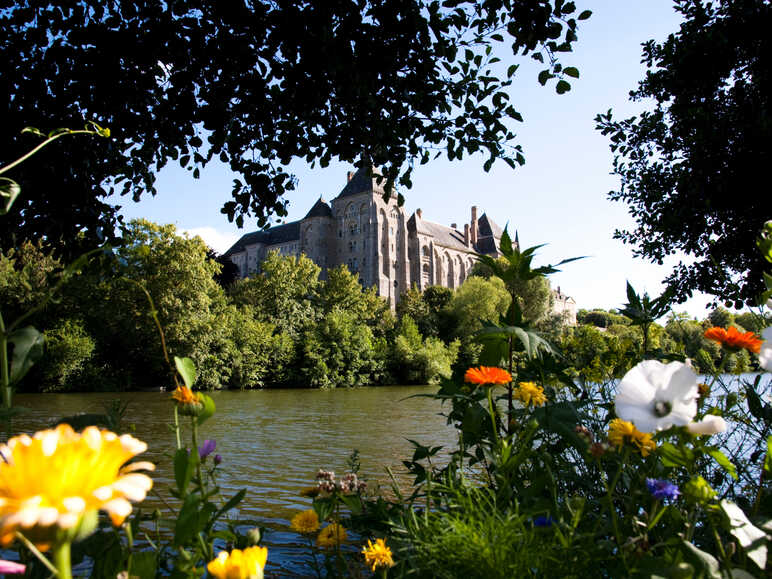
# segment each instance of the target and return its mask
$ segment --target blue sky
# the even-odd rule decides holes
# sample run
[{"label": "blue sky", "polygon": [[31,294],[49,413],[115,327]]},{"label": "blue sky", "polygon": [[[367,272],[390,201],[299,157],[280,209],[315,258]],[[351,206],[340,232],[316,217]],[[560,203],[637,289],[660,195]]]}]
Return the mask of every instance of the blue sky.
[{"label": "blue sky", "polygon": [[[483,157],[470,157],[450,163],[443,157],[415,170],[412,189],[404,191],[408,215],[420,206],[425,219],[444,224],[468,222],[472,204],[518,234],[523,247],[547,243],[534,262],[538,265],[585,254],[589,258],[566,265],[563,272],[552,276],[552,284],[575,298],[579,308],[620,307],[625,301],[625,283],[628,279],[637,289],[657,296],[669,266],[656,266],[633,257],[631,248],[612,238],[614,229],[633,225],[624,205],[608,201],[605,195],[619,183],[611,174],[612,158],[607,139],[594,130],[594,115],[612,108],[616,117],[634,115],[647,103],[629,103],[628,94],[643,77],[645,69],[641,63],[641,44],[649,39],[661,40],[678,29],[680,19],[669,0],[577,0],[577,10],[592,9],[592,18],[581,23],[574,51],[561,57],[565,66],[578,66],[581,78],[571,79],[572,91],[557,96],[553,84],[541,87],[535,79],[542,65],[524,59],[510,90],[515,108],[520,111],[525,121],[516,125],[517,143],[523,146],[527,164],[515,170],[497,162],[489,173],[482,171]],[[225,166],[211,163],[197,180],[178,166],[167,167],[158,174],[158,195],[135,204],[128,198],[117,199],[126,218],[143,217],[161,223],[174,223],[181,229],[200,235],[216,250],[223,251],[242,234],[256,228],[254,219],[241,231],[219,212],[223,203],[229,199],[233,176]],[[321,194],[329,201],[343,188],[349,166],[335,162],[325,169],[312,169],[302,161],[291,164],[291,170],[299,179],[298,189],[290,194],[288,220],[301,219]],[[706,315],[707,296],[697,296],[677,309],[701,318]]]}]

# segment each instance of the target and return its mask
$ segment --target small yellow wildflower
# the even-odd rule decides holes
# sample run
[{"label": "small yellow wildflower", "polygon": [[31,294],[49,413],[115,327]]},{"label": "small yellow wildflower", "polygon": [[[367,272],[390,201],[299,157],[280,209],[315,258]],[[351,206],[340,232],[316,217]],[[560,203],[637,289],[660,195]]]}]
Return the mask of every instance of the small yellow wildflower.
[{"label": "small yellow wildflower", "polygon": [[295,515],[291,521],[291,527],[293,531],[302,534],[308,534],[316,532],[319,528],[319,519],[317,514],[313,509],[309,509]]},{"label": "small yellow wildflower", "polygon": [[267,560],[268,548],[255,546],[243,550],[235,549],[230,552],[222,551],[219,553],[218,557],[207,564],[207,569],[210,574],[217,579],[263,579],[263,570]]},{"label": "small yellow wildflower", "polygon": [[518,387],[513,392],[514,398],[526,405],[532,404],[534,407],[539,406],[543,406],[547,400],[542,387],[532,382],[520,382]]},{"label": "small yellow wildflower", "polygon": [[374,573],[378,566],[389,567],[393,567],[395,563],[394,563],[391,550],[385,543],[383,539],[379,538],[374,545],[370,539],[366,548],[364,546],[362,551],[365,557],[366,564],[372,566],[372,570]]},{"label": "small yellow wildflower", "polygon": [[35,536],[35,543],[46,548],[56,529],[74,529],[87,514],[102,510],[109,514],[114,525],[120,525],[132,510],[131,502],[143,501],[153,482],[147,475],[134,472],[138,470],[154,470],[154,464],[147,462],[125,463],[148,448],[145,443],[127,434],[120,437],[114,433],[91,426],[77,434],[68,424],[61,424],[54,429],[37,432],[33,437],[23,435],[14,437],[0,447],[0,542],[4,547],[12,542],[17,528]]},{"label": "small yellow wildflower", "polygon": [[648,456],[652,452],[656,449],[656,445],[650,433],[644,433],[636,430],[636,432],[632,441],[644,457]]},{"label": "small yellow wildflower", "polygon": [[634,445],[644,457],[649,455],[657,447],[650,434],[639,431],[631,422],[617,418],[610,421],[608,438],[610,443],[620,448],[627,442]]},{"label": "small yellow wildflower", "polygon": [[331,523],[321,531],[317,537],[317,545],[326,548],[331,548],[347,540],[347,534],[345,528],[336,523]]}]

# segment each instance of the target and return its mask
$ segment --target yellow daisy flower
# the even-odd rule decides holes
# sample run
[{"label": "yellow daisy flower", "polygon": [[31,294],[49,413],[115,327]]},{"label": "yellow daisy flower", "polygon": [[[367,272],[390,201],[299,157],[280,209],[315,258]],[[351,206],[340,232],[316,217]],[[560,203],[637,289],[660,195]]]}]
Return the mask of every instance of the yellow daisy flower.
[{"label": "yellow daisy flower", "polygon": [[620,448],[627,442],[633,444],[644,457],[648,455],[655,450],[656,444],[653,440],[651,434],[639,431],[631,422],[617,418],[610,421],[608,438],[610,443]]},{"label": "yellow daisy flower", "polygon": [[235,549],[229,553],[222,550],[216,558],[207,564],[207,569],[210,574],[217,579],[263,579],[263,572],[267,559],[268,549],[264,547],[254,546],[243,550]]},{"label": "yellow daisy flower", "polygon": [[87,513],[93,513],[101,509],[108,513],[114,525],[120,525],[132,510],[131,502],[143,501],[153,482],[147,475],[134,472],[138,470],[154,470],[154,464],[147,462],[125,463],[148,448],[145,443],[127,434],[119,436],[114,433],[91,426],[77,434],[68,424],[62,424],[53,429],[41,431],[32,436],[24,435],[14,437],[0,447],[0,525],[0,544],[6,546],[12,542],[16,530],[29,531],[35,542],[45,547],[55,529],[74,529]]},{"label": "yellow daisy flower", "polygon": [[391,549],[386,545],[384,540],[380,538],[373,544],[371,540],[368,541],[367,547],[363,547],[362,551],[365,557],[366,564],[372,566],[372,570],[374,573],[378,566],[393,567],[395,563],[393,561]]},{"label": "yellow daisy flower", "polygon": [[525,405],[542,406],[546,403],[547,399],[541,386],[539,386],[532,382],[520,382],[517,388],[513,392],[513,397],[521,402]]},{"label": "yellow daisy flower", "polygon": [[319,519],[317,514],[313,509],[309,509],[295,515],[291,521],[291,527],[293,531],[302,534],[308,534],[316,532],[319,528]]},{"label": "yellow daisy flower", "polygon": [[331,523],[321,531],[317,537],[317,545],[321,547],[328,548],[333,547],[347,540],[347,534],[345,528],[335,523]]}]

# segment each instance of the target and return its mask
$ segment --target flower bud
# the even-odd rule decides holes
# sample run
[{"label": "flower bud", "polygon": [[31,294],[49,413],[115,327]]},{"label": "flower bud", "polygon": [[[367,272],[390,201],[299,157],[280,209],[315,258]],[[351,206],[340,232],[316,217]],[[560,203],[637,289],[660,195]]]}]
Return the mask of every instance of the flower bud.
[{"label": "flower bud", "polygon": [[582,425],[578,425],[574,427],[574,432],[583,440],[588,444],[592,444],[594,439],[592,433],[589,429]]},{"label": "flower bud", "polygon": [[701,421],[687,424],[687,430],[694,435],[710,435],[726,431],[727,426],[725,421],[721,416],[709,415],[704,417]]},{"label": "flower bud", "polygon": [[256,527],[249,530],[246,535],[247,543],[248,546],[254,546],[259,544],[262,536],[261,529]]}]

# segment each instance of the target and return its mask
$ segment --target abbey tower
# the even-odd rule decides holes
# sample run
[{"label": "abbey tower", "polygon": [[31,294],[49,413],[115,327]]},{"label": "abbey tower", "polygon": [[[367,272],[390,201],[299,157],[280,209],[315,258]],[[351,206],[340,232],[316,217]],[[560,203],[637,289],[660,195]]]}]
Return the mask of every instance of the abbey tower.
[{"label": "abbey tower", "polygon": [[498,256],[502,229],[485,214],[478,217],[476,207],[471,207],[471,219],[460,231],[454,223],[449,227],[425,220],[420,209],[408,217],[393,195],[385,202],[383,186],[364,168],[347,175],[347,182],[338,196],[329,204],[321,197],[301,220],[246,234],[224,254],[239,268],[241,277],[246,277],[257,270],[269,251],[276,251],[285,255],[306,255],[322,268],[323,277],[328,269],[344,263],[352,272],[358,272],[362,285],[372,287],[394,307],[401,294],[415,284],[422,290],[433,284],[456,289],[465,280],[476,260],[475,252]]}]

